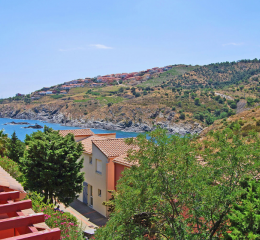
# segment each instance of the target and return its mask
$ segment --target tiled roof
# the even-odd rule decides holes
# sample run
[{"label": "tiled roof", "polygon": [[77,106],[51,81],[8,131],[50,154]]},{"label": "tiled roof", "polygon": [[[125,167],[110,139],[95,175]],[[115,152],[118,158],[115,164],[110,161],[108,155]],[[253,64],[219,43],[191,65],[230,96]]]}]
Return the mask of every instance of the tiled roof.
[{"label": "tiled roof", "polygon": [[118,138],[120,139],[115,139],[97,140],[93,140],[93,144],[98,148],[100,149],[100,150],[105,156],[110,157],[116,157],[124,154],[127,153],[128,150],[133,149],[137,146],[131,145],[129,145],[125,143],[125,139],[123,138]]},{"label": "tiled roof", "polygon": [[71,130],[61,130],[59,131],[60,135],[62,135],[64,138],[67,134],[72,133],[75,137],[78,136],[91,136],[95,134],[89,129],[73,129]]},{"label": "tiled roof", "polygon": [[1,166],[0,169],[0,186],[6,187],[12,189],[12,190],[16,190],[20,192],[24,192],[24,190],[21,184],[13,178],[11,177],[9,173],[7,173]]},{"label": "tiled roof", "polygon": [[121,155],[113,159],[113,162],[116,163],[129,167],[130,167],[134,164],[132,163],[130,163],[127,159],[127,154],[122,154],[124,155]]},{"label": "tiled roof", "polygon": [[92,140],[105,140],[105,138],[103,137],[97,136],[93,135],[95,136],[91,136],[85,139],[80,141],[83,145],[84,149],[84,152],[89,153],[87,154],[92,154]]}]

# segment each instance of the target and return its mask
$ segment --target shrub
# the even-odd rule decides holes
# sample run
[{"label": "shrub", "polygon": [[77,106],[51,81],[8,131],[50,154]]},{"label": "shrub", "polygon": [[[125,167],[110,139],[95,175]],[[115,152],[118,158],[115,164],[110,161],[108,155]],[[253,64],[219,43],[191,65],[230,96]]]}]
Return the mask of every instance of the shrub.
[{"label": "shrub", "polygon": [[200,104],[200,99],[199,98],[195,98],[194,102],[195,104],[195,105],[199,106]]},{"label": "shrub", "polygon": [[180,119],[185,120],[185,114],[183,113],[181,113],[179,117]]},{"label": "shrub", "polygon": [[0,156],[0,166],[14,178],[18,181],[21,182],[22,182],[22,173],[20,172],[19,165],[15,162],[7,157],[3,157],[1,158]]},{"label": "shrub", "polygon": [[237,108],[237,104],[234,102],[230,104],[230,106],[232,109],[236,109]]},{"label": "shrub", "polygon": [[63,212],[58,210],[54,210],[54,205],[49,203],[45,204],[43,201],[44,197],[43,197],[35,192],[30,192],[32,193],[27,194],[26,198],[32,200],[32,208],[36,213],[43,212],[44,214],[45,219],[45,223],[51,228],[57,228],[57,227],[61,229],[61,239],[68,240],[74,239],[77,240],[82,240],[84,239],[82,230],[78,224],[77,218],[69,213],[67,212]]}]

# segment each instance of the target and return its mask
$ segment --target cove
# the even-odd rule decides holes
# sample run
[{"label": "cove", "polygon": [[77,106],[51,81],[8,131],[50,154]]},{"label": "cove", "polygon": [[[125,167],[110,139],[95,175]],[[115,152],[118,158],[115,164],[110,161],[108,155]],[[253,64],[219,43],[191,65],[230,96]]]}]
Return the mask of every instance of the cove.
[{"label": "cove", "polygon": [[[17,123],[20,122],[27,122],[31,125],[39,124],[39,125],[43,126],[45,125],[54,129],[55,130],[61,130],[76,129],[80,129],[80,127],[76,127],[66,126],[54,123],[50,123],[37,120],[17,119],[4,118],[0,118],[0,130],[4,130],[4,133],[8,134],[9,138],[14,131],[15,131],[18,138],[22,141],[24,141],[26,134],[30,134],[38,130],[43,131],[43,127],[42,129],[37,129],[25,128],[23,127],[27,127],[30,125],[13,125],[7,124],[13,121]],[[89,128],[95,133],[116,133],[116,138],[122,138],[135,137],[140,133],[132,132],[126,132],[115,130],[111,130],[97,129]]]}]

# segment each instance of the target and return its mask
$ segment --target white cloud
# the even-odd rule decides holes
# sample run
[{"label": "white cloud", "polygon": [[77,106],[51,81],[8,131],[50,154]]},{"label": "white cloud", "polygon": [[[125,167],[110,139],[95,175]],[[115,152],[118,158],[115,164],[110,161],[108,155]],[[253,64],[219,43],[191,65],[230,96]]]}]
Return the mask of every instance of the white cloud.
[{"label": "white cloud", "polygon": [[228,45],[235,46],[240,46],[245,44],[243,42],[239,43],[232,42],[230,43],[222,44],[222,46],[230,46]]},{"label": "white cloud", "polygon": [[114,48],[110,47],[100,44],[92,44],[89,46],[94,47],[98,49],[112,49]]}]

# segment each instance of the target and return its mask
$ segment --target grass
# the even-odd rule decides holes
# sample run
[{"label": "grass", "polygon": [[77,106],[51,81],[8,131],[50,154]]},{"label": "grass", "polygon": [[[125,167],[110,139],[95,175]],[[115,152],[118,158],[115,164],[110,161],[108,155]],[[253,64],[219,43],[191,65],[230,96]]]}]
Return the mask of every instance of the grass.
[{"label": "grass", "polygon": [[72,102],[89,102],[87,101],[92,100],[88,98],[86,99],[75,100]]},{"label": "grass", "polygon": [[69,94],[73,95],[76,94],[82,93],[87,91],[88,90],[92,88],[85,87],[81,88],[83,87],[79,87],[77,88],[71,88],[69,92]]},{"label": "grass", "polygon": [[121,97],[116,96],[113,96],[109,97],[99,97],[95,98],[102,104],[113,103],[118,103],[124,101],[125,99]]},{"label": "grass", "polygon": [[57,95],[51,95],[50,97],[54,99],[58,99],[64,97],[66,95],[61,95],[55,94]]},{"label": "grass", "polygon": [[148,86],[151,87],[158,86],[164,82],[165,81],[167,81],[172,78],[178,75],[185,74],[183,73],[191,71],[196,68],[195,66],[181,65],[177,65],[179,66],[175,66],[171,69],[167,71],[160,74],[158,75],[160,76],[147,80],[147,81],[140,84],[137,86],[148,87]]}]

